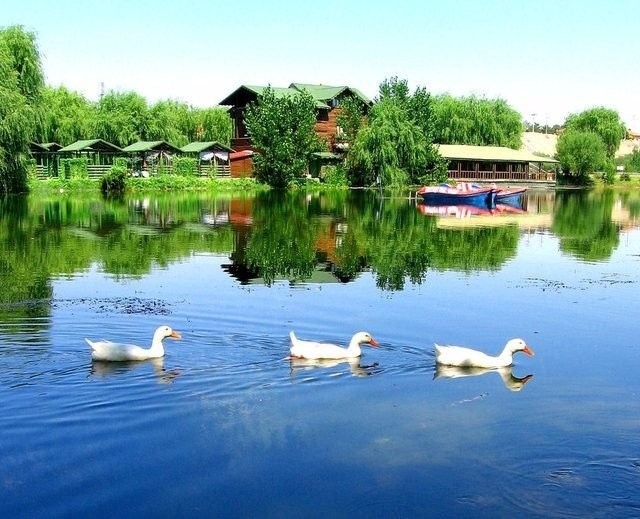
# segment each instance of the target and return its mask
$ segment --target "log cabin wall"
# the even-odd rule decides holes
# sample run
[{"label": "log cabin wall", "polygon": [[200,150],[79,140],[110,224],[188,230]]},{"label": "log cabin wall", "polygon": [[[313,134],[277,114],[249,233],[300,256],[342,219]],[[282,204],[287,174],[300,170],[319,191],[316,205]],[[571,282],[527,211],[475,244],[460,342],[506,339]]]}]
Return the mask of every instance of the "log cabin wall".
[{"label": "log cabin wall", "polygon": [[230,162],[230,176],[233,178],[238,178],[251,176],[252,172],[252,156],[242,157],[243,158],[233,159]]},{"label": "log cabin wall", "polygon": [[331,148],[333,146],[337,129],[337,117],[341,112],[343,108],[337,107],[328,111],[328,116],[324,118],[317,118],[315,126],[315,131],[318,136],[328,142]]}]

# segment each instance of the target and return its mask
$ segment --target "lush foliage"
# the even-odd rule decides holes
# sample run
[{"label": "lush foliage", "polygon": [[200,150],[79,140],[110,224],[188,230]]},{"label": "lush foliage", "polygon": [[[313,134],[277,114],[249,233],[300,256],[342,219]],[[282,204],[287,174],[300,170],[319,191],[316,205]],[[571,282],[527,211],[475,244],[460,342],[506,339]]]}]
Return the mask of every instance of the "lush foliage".
[{"label": "lush foliage", "polygon": [[323,166],[320,174],[320,178],[324,183],[326,185],[336,187],[348,187],[349,184],[348,177],[346,170],[342,164],[337,165],[331,165]]},{"label": "lush foliage", "polygon": [[363,102],[359,99],[355,97],[347,97],[341,101],[340,110],[336,118],[336,123],[338,127],[342,129],[342,134],[338,135],[338,139],[348,143],[352,143],[356,137],[358,132],[363,124],[366,108]]},{"label": "lush foliage", "polygon": [[120,163],[113,165],[109,172],[104,175],[101,180],[101,189],[104,194],[113,194],[124,193],[126,186],[126,180],[128,176],[128,170],[126,165]]},{"label": "lush foliage", "polygon": [[142,96],[133,92],[122,92],[109,91],[99,100],[93,124],[93,131],[95,136],[118,146],[123,147],[140,140],[146,140],[151,124],[151,119],[146,101]]},{"label": "lush foliage", "polygon": [[35,133],[40,95],[40,91],[44,83],[40,59],[34,35],[18,26],[0,29],[0,193],[25,191],[27,187],[27,176],[29,143]]},{"label": "lush foliage", "polygon": [[173,174],[181,176],[193,176],[197,175],[197,159],[190,157],[177,156],[173,158]]},{"label": "lush foliage", "polygon": [[80,94],[68,90],[64,87],[52,88],[46,86],[43,90],[39,124],[34,140],[39,143],[54,142],[64,145],[72,143],[78,140],[85,140],[93,137],[93,123],[95,115],[95,107]]},{"label": "lush foliage", "polygon": [[31,139],[37,142],[55,142],[66,145],[81,139],[99,138],[117,145],[123,147],[139,140],[150,141],[163,140],[180,147],[192,141],[215,141],[228,146],[231,140],[233,122],[224,108],[194,108],[184,103],[172,100],[161,100],[150,107],[143,97],[133,92],[108,92],[96,103],[90,102],[80,94],[70,91],[63,87],[56,88],[44,87],[39,109],[38,128],[32,135]]},{"label": "lush foliage", "polygon": [[626,173],[633,172],[640,172],[640,148],[635,148],[631,154],[625,156],[620,158],[616,163],[623,165]]},{"label": "lush foliage", "polygon": [[503,99],[486,99],[473,96],[467,97],[455,98],[449,95],[442,95],[434,98],[433,102],[435,118],[434,138],[436,143],[445,144],[488,145],[509,147],[515,149],[519,149],[521,145],[521,135],[523,131],[523,125],[520,114],[512,108]]},{"label": "lush foliage", "polygon": [[620,145],[620,142],[626,137],[626,129],[617,112],[613,110],[601,107],[586,110],[578,114],[573,114],[568,117],[565,123],[566,130],[570,131],[587,132],[592,132],[599,136],[604,145],[606,154],[609,159],[613,159]]},{"label": "lush foliage", "polygon": [[315,102],[312,96],[305,92],[298,95],[277,96],[272,88],[267,88],[259,98],[257,103],[248,105],[245,118],[248,131],[251,137],[253,146],[261,151],[253,157],[255,177],[275,188],[284,188],[293,183],[303,183],[311,153],[322,148],[315,131]]},{"label": "lush foliage", "polygon": [[226,109],[214,107],[212,108],[191,108],[194,127],[194,133],[188,137],[189,142],[196,141],[215,141],[228,146],[230,146],[233,129],[233,123]]},{"label": "lush foliage", "polygon": [[590,179],[590,174],[602,168],[606,162],[606,154],[604,145],[600,137],[592,132],[583,132],[572,130],[566,130],[558,139],[556,151],[557,157],[560,162],[562,170],[559,180],[566,183],[571,183],[579,185],[585,185],[589,183]]},{"label": "lush foliage", "polygon": [[85,157],[78,157],[76,158],[60,159],[59,170],[59,177],[62,179],[89,179],[88,168],[88,159]]},{"label": "lush foliage", "polygon": [[446,180],[446,163],[437,153],[429,133],[431,115],[428,94],[422,89],[418,89],[414,95],[410,96],[406,81],[393,78],[382,83],[380,90],[380,99],[370,110],[367,124],[359,131],[347,158],[347,167],[351,185],[358,186],[369,186],[379,182],[385,186],[429,183]]}]

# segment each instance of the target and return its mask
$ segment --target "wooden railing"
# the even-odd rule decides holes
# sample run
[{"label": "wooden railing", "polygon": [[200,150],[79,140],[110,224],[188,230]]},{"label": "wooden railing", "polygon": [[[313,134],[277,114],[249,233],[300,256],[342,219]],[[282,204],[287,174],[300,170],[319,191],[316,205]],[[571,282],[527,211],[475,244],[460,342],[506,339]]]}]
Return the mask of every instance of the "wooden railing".
[{"label": "wooden railing", "polygon": [[[201,164],[198,169],[198,176],[219,177],[230,177],[230,165],[209,165]],[[88,175],[90,179],[101,179],[104,174],[110,171],[112,165],[87,165]],[[50,178],[49,172],[45,166],[41,164],[35,164],[36,178],[42,180]],[[172,165],[164,165],[162,170],[166,173],[171,174],[173,169]],[[153,176],[157,174],[157,169],[153,169],[147,171],[145,176]],[[132,170],[129,175],[136,176],[141,176],[141,172],[134,173]]]},{"label": "wooden railing", "polygon": [[496,180],[515,181],[550,182],[556,182],[556,173],[543,170],[524,172],[503,172],[464,170],[450,170],[447,175],[450,179],[470,181],[492,181]]}]

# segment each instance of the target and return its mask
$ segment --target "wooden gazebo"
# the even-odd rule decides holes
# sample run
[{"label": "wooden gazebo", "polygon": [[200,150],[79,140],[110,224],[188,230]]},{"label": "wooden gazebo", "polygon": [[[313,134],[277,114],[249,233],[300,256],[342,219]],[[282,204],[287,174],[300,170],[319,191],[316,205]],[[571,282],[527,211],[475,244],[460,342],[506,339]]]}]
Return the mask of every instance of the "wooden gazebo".
[{"label": "wooden gazebo", "polygon": [[185,154],[196,156],[198,160],[198,172],[201,175],[214,176],[230,176],[230,154],[235,151],[231,148],[215,141],[209,141],[203,142],[197,141],[188,144],[182,147],[181,151]]},{"label": "wooden gazebo", "polygon": [[448,161],[448,177],[455,180],[474,181],[519,181],[542,182],[555,182],[556,178],[555,171],[545,170],[544,165],[554,165],[559,162],[553,158],[534,155],[529,152],[502,147],[493,146],[447,145],[441,144],[436,146],[441,156]]},{"label": "wooden gazebo", "polygon": [[138,174],[144,176],[151,174],[157,174],[159,168],[170,168],[173,155],[182,153],[179,148],[165,141],[138,141],[123,148],[123,152],[131,156],[132,167],[134,174]]}]

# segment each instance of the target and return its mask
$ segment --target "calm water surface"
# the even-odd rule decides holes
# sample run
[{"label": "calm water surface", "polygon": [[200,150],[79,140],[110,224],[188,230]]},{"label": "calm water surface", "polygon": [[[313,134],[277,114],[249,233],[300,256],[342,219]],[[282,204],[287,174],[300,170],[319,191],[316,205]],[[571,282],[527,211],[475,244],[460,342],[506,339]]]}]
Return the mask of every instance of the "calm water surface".
[{"label": "calm water surface", "polygon": [[[372,193],[305,194],[226,197],[207,195],[159,195],[106,202],[98,197],[11,198],[0,202],[0,370],[0,501],[5,517],[115,516],[348,517],[636,517],[640,515],[640,388],[639,366],[640,192],[600,192],[528,192],[522,210],[471,216],[458,208],[441,217],[403,197],[379,199]],[[512,371],[454,374],[436,368],[432,343],[461,344],[496,353],[515,336],[524,338],[536,353],[535,357],[516,356]],[[300,337],[346,342],[355,331],[367,330],[381,343],[381,349],[367,348],[359,362],[318,365],[291,364],[287,356],[289,329]],[[92,363],[84,337],[148,344],[156,326],[167,324],[183,333],[182,341],[167,341],[163,360],[126,364]]]}]

